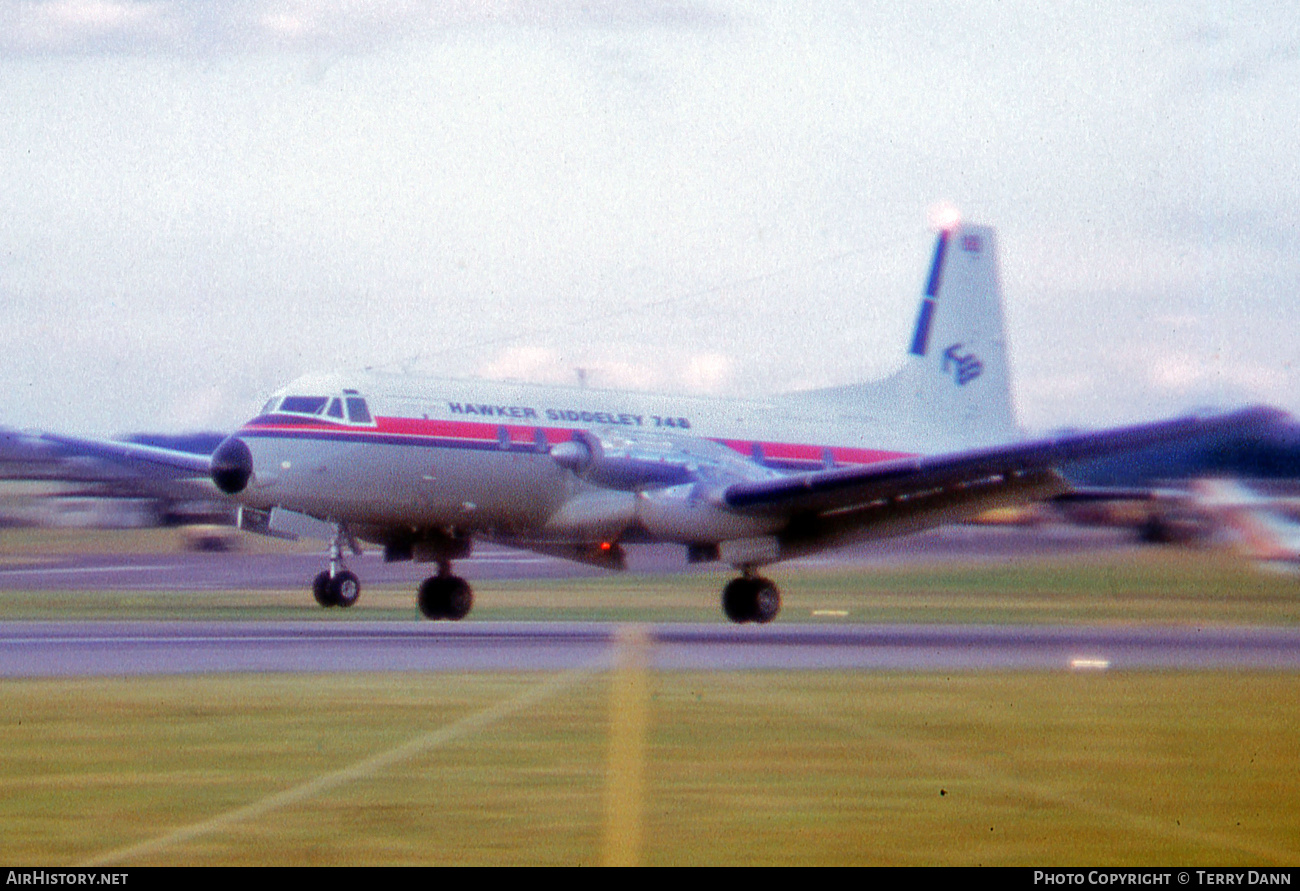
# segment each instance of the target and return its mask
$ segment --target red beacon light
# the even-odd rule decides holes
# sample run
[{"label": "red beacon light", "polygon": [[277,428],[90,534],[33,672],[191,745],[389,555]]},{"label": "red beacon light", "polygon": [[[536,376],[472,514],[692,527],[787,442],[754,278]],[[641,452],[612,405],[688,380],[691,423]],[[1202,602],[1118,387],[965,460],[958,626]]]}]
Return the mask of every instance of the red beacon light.
[{"label": "red beacon light", "polygon": [[928,214],[930,223],[933,228],[943,231],[951,231],[961,223],[961,213],[955,206],[946,202],[931,206]]}]

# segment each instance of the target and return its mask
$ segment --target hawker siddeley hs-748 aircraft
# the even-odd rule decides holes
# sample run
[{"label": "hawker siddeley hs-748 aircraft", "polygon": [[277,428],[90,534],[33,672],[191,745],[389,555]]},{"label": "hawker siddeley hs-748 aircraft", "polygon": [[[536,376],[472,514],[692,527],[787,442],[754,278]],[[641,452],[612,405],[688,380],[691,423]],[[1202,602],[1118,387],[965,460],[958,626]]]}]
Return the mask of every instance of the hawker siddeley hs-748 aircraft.
[{"label": "hawker siddeley hs-748 aircraft", "polygon": [[479,538],[615,569],[623,568],[625,544],[668,541],[686,547],[690,561],[721,561],[740,572],[722,591],[722,609],[732,621],[768,623],[780,611],[779,589],[759,572],[765,565],[854,541],[915,532],[999,507],[1059,496],[1069,488],[1057,471],[1063,464],[1249,421],[1263,409],[1034,441],[1019,441],[1011,397],[993,229],[962,224],[940,232],[903,369],[883,381],[786,394],[755,402],[434,378],[370,370],[300,378],[278,393],[207,459],[133,446],[94,444],[93,450],[176,474],[202,473],[239,502],[242,528],[271,535],[313,535],[332,542],[327,569],[314,579],[314,597],[323,606],[352,606],[361,588],[342,555],[365,541],[382,545],[386,559],[434,562],[438,571],[418,587],[418,608],[430,619],[463,619],[473,604],[471,588],[451,570]]}]

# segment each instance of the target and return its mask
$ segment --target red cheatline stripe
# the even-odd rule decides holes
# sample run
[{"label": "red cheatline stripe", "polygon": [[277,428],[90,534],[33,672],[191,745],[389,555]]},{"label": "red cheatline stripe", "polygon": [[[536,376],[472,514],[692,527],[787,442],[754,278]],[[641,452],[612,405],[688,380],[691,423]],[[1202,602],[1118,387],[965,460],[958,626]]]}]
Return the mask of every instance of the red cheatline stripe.
[{"label": "red cheatline stripe", "polygon": [[[259,419],[246,424],[243,429],[252,432],[304,432],[358,436],[375,435],[444,438],[468,440],[480,442],[496,442],[500,428],[505,427],[511,443],[526,444],[536,443],[536,430],[541,429],[547,446],[571,440],[574,428],[560,428],[459,421],[389,417],[378,417],[374,427],[311,421],[287,423]],[[729,439],[715,439],[745,457],[753,457],[756,444],[765,460],[822,463],[827,447],[805,444]],[[844,464],[865,464],[905,457],[911,453],[844,447],[830,447],[829,451],[836,462]]]}]

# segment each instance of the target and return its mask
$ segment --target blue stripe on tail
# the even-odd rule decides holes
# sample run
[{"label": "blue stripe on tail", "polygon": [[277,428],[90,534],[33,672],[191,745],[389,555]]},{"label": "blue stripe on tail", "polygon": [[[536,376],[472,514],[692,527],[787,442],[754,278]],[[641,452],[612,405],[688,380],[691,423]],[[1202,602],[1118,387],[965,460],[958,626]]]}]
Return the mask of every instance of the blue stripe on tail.
[{"label": "blue stripe on tail", "polygon": [[922,303],[910,351],[913,355],[922,356],[926,355],[929,334],[935,303],[927,298]]},{"label": "blue stripe on tail", "polygon": [[943,263],[949,238],[949,230],[944,230],[939,235],[925,293],[928,298],[936,298],[941,283]]},{"label": "blue stripe on tail", "polygon": [[939,289],[941,285],[943,267],[949,235],[949,231],[945,230],[939,234],[925,292],[925,298],[922,302],[910,350],[913,355],[924,356],[928,348],[928,341]]}]

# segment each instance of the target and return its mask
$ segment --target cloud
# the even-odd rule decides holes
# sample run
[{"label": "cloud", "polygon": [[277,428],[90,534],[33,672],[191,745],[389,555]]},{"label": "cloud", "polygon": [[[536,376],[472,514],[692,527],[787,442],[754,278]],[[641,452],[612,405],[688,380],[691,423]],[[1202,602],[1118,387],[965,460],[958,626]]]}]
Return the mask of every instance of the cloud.
[{"label": "cloud", "polygon": [[574,370],[568,367],[556,351],[539,346],[515,346],[503,350],[481,368],[480,375],[485,378],[499,380],[573,384],[575,380]]},{"label": "cloud", "polygon": [[[115,425],[128,410],[147,419],[184,400],[143,405],[137,373],[166,391],[222,379],[245,413],[288,376],[418,354],[423,371],[574,383],[580,366],[594,388],[620,385],[749,396],[881,376],[902,361],[932,248],[923,209],[946,197],[970,219],[998,225],[1009,338],[1024,418],[1032,425],[1143,419],[1232,388],[1296,407],[1295,356],[1300,166],[1288,129],[1300,110],[1288,56],[1300,16],[1281,7],[1214,12],[1001,4],[710,4],[704,0],[630,2],[333,0],[0,0],[5,231],[0,278],[12,392],[47,392],[51,379],[71,381],[61,392],[0,404],[3,415],[54,427]],[[134,383],[112,414],[100,378],[107,362]],[[1259,58],[1262,76],[1213,88],[1210,73]]]},{"label": "cloud", "polygon": [[691,392],[715,393],[724,392],[731,381],[733,370],[733,362],[728,356],[717,353],[705,353],[690,356],[683,375],[683,382]]},{"label": "cloud", "polygon": [[708,5],[687,0],[651,0],[635,3],[605,1],[574,3],[557,0],[445,0],[436,4],[405,0],[216,0],[212,3],[189,0],[0,0],[0,56],[121,54],[138,55],[194,55],[295,50],[349,53],[415,37],[426,37],[451,30],[502,26],[558,29],[655,27],[690,28],[715,25],[724,19]]}]

